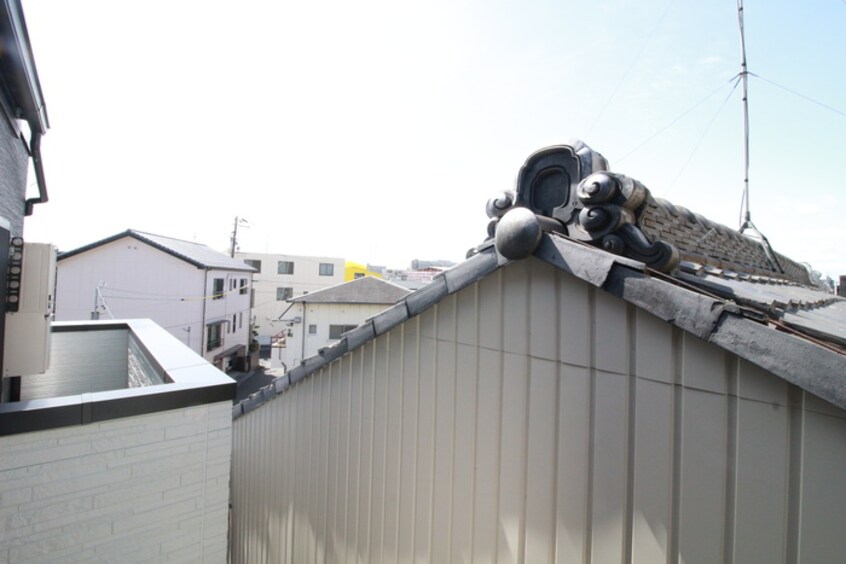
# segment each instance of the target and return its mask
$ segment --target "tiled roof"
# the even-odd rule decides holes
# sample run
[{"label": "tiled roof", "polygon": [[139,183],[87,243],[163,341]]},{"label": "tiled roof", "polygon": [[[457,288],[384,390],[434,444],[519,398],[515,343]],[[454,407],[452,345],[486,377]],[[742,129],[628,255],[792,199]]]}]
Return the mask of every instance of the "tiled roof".
[{"label": "tiled roof", "polygon": [[[725,349],[842,408],[846,408],[846,355],[836,345],[846,326],[842,313],[846,307],[846,300],[789,282],[765,283],[762,277],[744,279],[719,276],[715,273],[695,275],[687,272],[697,266],[685,265],[684,273],[675,278],[652,270],[643,264],[555,234],[543,234],[533,256],[647,311],[665,321]],[[306,360],[270,385],[235,406],[233,412],[236,417],[253,409],[326,365],[433,306],[449,295],[475,283],[511,261],[500,254],[492,240],[478,247],[474,255],[355,329],[343,335],[340,341]],[[719,295],[705,283],[732,280],[736,293],[752,295],[765,287],[771,294],[768,298],[758,295],[760,303],[773,305],[798,299],[808,307],[787,312],[794,317],[780,318],[766,307],[756,308]],[[815,323],[821,326],[821,334],[800,325],[803,319],[807,327]]]},{"label": "tiled roof", "polygon": [[228,256],[199,243],[152,234],[130,229],[126,231],[67,252],[60,254],[59,260],[71,257],[125,237],[130,237],[146,243],[169,254],[200,268],[216,270],[231,270],[249,272],[255,272],[256,270],[242,261]]},{"label": "tiled roof", "polygon": [[387,305],[394,304],[408,294],[410,290],[369,275],[361,278],[353,280],[291,299],[290,302],[353,304],[383,304]]},{"label": "tiled roof", "polygon": [[674,245],[679,251],[681,260],[700,263],[731,270],[786,279],[805,284],[810,284],[809,272],[804,266],[779,253],[771,252],[762,242],[744,235],[723,225],[711,221],[680,206],[676,206],[664,200],[649,197],[638,221],[638,225],[654,240],[662,240]]},{"label": "tiled roof", "polygon": [[469,252],[469,258],[343,336],[337,344],[324,349],[234,408],[234,417],[252,409],[331,362],[440,302],[443,298],[478,281],[509,262],[534,256],[679,328],[728,351],[841,408],[846,409],[846,301],[811,285],[808,270],[755,240],[668,203],[653,199],[644,185],[622,175],[607,172],[605,158],[578,142],[534,152],[519,173],[517,191],[502,193],[488,202],[490,239]]}]

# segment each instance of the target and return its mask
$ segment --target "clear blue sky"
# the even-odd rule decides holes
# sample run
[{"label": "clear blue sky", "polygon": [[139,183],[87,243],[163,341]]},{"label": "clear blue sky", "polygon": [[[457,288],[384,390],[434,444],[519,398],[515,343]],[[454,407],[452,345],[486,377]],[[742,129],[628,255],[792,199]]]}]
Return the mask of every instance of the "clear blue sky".
[{"label": "clear blue sky", "polygon": [[[51,201],[28,220],[26,235],[30,241],[53,241],[64,251],[129,228],[200,241],[225,250],[235,215],[246,218],[252,226],[241,231],[241,250],[326,255],[397,267],[415,258],[458,260],[485,236],[484,204],[490,195],[511,187],[522,161],[536,148],[578,137],[608,157],[612,169],[640,179],[653,193],[736,229],[743,179],[740,89],[731,92],[730,80],[739,72],[739,38],[735,0],[530,1],[289,2],[23,0],[52,127],[42,144]],[[846,192],[843,185],[846,117],[786,91],[785,87],[846,113],[846,0],[748,0],[745,4],[749,70],[762,78],[750,80],[752,218],[776,249],[829,275],[846,274]],[[676,119],[675,124],[640,146]]]}]

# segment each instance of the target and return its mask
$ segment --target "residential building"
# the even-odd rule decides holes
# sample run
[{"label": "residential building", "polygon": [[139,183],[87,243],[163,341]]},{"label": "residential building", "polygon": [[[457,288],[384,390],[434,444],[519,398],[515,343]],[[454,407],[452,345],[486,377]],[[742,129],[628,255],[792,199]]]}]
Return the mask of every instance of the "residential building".
[{"label": "residential building", "polygon": [[290,316],[287,311],[290,305],[287,300],[342,283],[345,276],[345,260],[341,258],[243,252],[236,252],[235,257],[256,269],[256,273],[253,279],[254,290],[253,314],[256,331],[263,340],[269,342],[272,336],[279,335]]},{"label": "residential building", "polygon": [[[395,284],[405,287],[410,290],[416,290],[421,288],[433,280],[433,279],[455,265],[451,263],[445,263],[448,265],[426,265],[416,266],[416,263],[423,261],[413,261],[412,268],[405,270],[388,270],[386,273],[386,278]],[[447,261],[436,261],[439,263]]]},{"label": "residential building", "polygon": [[290,320],[282,327],[285,347],[273,347],[271,362],[274,367],[281,365],[288,368],[298,365],[304,359],[317,354],[319,350],[337,342],[345,332],[354,329],[367,319],[376,315],[408,294],[409,290],[378,278],[367,276],[290,299],[292,306],[286,315]]},{"label": "residential building", "polygon": [[[0,84],[0,270],[9,275],[0,277],[6,310],[0,317],[1,388],[0,397],[0,562],[128,562],[168,560],[226,562],[231,443],[231,401],[235,393],[235,383],[150,320],[68,322],[52,324],[55,247],[22,241],[24,217],[38,211],[33,206],[48,200],[39,139],[48,130],[47,114],[20,1],[0,2]],[[27,165],[31,156],[39,196],[26,200]]]},{"label": "residential building", "polygon": [[408,562],[503,561],[548,562],[839,562],[846,551],[846,483],[846,302],[814,286],[806,269],[757,241],[653,197],[639,182],[608,171],[604,158],[580,143],[547,148],[531,156],[519,174],[516,192],[499,195],[488,204],[493,236],[471,251],[469,258],[371,319],[235,407],[231,555],[233,562],[326,560]]},{"label": "residential building", "polygon": [[251,335],[251,296],[253,268],[238,260],[198,243],[132,230],[123,232],[59,255],[58,262],[56,309],[56,320],[61,321],[104,318],[121,319],[150,318],[193,350],[222,370],[246,369]]}]

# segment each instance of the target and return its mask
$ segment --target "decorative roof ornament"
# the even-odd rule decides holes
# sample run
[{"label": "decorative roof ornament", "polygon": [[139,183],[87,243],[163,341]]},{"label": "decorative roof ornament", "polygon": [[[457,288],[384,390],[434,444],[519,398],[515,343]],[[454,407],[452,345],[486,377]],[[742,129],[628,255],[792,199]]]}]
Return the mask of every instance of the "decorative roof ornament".
[{"label": "decorative roof ornament", "polygon": [[535,252],[543,232],[559,234],[644,263],[650,268],[667,273],[675,271],[682,260],[751,275],[761,275],[813,286],[808,268],[770,249],[769,245],[653,196],[643,184],[627,176],[609,171],[607,161],[581,141],[572,141],[565,144],[544,148],[532,154],[520,170],[515,190],[498,194],[487,202],[486,210],[490,219],[488,232],[501,256],[513,260],[524,258]]},{"label": "decorative roof ornament", "polygon": [[[653,241],[637,224],[649,195],[648,189],[636,180],[609,171],[606,159],[579,140],[566,144],[547,147],[532,154],[521,169],[518,177],[516,191],[500,194],[489,200],[485,210],[492,219],[488,233],[495,238],[497,249],[506,258],[521,258],[534,252],[540,237],[531,235],[538,227],[544,231],[558,232],[571,238],[598,246],[610,252],[640,261],[659,271],[669,272],[679,264],[679,253],[671,244],[658,240]],[[536,216],[537,227],[531,220],[520,208],[525,208]],[[500,233],[499,228],[507,226],[506,233]],[[517,212],[521,216],[511,218]],[[528,248],[534,240],[534,247]]]}]

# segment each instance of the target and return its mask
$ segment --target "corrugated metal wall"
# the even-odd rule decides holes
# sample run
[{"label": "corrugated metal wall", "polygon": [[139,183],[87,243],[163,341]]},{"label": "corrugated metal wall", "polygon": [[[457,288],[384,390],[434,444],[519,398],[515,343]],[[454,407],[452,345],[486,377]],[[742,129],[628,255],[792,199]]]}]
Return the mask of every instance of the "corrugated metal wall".
[{"label": "corrugated metal wall", "polygon": [[510,265],[356,351],[235,421],[232,479],[233,515],[231,534],[233,562],[669,562],[840,562],[846,552],[846,414],[728,353],[532,258]]}]

